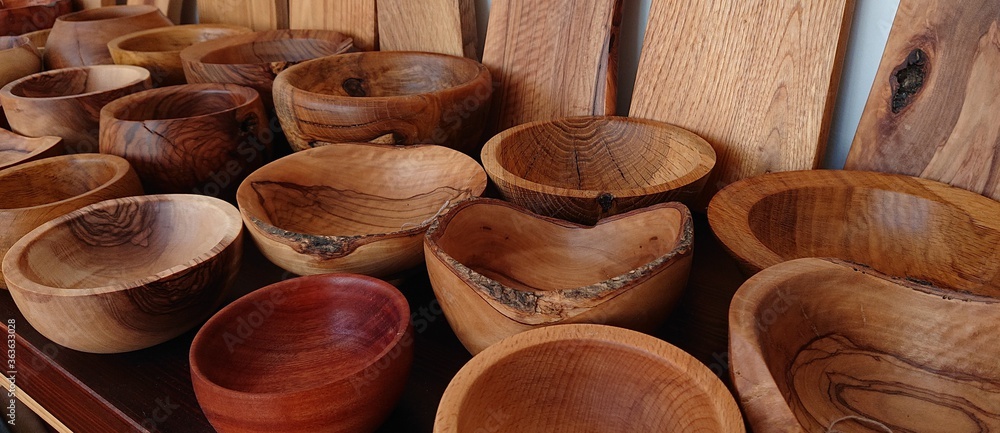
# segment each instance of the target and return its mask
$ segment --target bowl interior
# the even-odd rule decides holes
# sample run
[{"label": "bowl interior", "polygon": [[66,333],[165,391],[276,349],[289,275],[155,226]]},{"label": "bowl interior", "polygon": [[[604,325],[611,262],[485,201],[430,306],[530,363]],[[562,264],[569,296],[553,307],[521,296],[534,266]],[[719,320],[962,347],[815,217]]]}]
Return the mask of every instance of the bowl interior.
[{"label": "bowl interior", "polygon": [[253,98],[254,94],[250,89],[234,88],[211,88],[213,85],[194,87],[169,87],[162,89],[144,92],[127,97],[128,103],[116,103],[109,105],[110,115],[118,120],[133,121],[164,120],[188,118],[212,114],[234,109],[248,103]]},{"label": "bowl interior", "polygon": [[126,38],[118,43],[117,48],[125,51],[144,52],[178,52],[189,46],[197,43],[215,39],[237,33],[239,30],[217,27],[202,27],[168,26],[131,37]]},{"label": "bowl interior", "polygon": [[6,50],[23,46],[29,44],[30,42],[27,38],[20,36],[0,36],[0,50]]},{"label": "bowl interior", "polygon": [[56,20],[70,22],[84,22],[109,20],[132,17],[156,11],[156,7],[143,5],[130,5],[128,6],[122,6],[104,7],[89,9],[61,16]]},{"label": "bowl interior", "polygon": [[344,55],[326,58],[305,64],[290,72],[289,80],[295,87],[308,92],[345,97],[383,97],[413,95],[437,92],[465,84],[474,80],[481,72],[477,63],[463,59],[431,54],[370,52]]},{"label": "bowl interior", "polygon": [[51,98],[75,96],[79,96],[118,89],[149,78],[149,73],[144,69],[135,67],[101,66],[95,67],[62,69],[33,75],[19,81],[9,89],[14,96],[26,98]]},{"label": "bowl interior", "polygon": [[208,64],[256,64],[280,62],[298,62],[338,53],[344,49],[344,41],[315,38],[293,38],[289,39],[269,40],[259,40],[246,42],[234,45],[228,45],[205,54],[199,61]]},{"label": "bowl interior", "polygon": [[5,0],[2,2],[0,2],[0,9],[13,9],[25,7],[36,6],[41,6],[50,5],[56,3],[52,0]]},{"label": "bowl interior", "polygon": [[110,182],[121,173],[122,167],[105,158],[80,156],[78,157],[59,157],[40,160],[27,167],[21,166],[0,173],[0,191],[3,191],[3,198],[0,202],[0,209],[19,209],[45,205],[58,202],[82,195]]}]

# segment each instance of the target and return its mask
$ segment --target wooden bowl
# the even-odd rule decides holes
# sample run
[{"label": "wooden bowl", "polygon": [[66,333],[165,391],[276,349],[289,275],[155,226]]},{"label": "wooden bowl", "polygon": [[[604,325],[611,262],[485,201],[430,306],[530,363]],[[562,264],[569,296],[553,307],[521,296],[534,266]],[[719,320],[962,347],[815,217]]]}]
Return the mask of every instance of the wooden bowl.
[{"label": "wooden bowl", "polygon": [[58,137],[43,137],[31,138],[22,136],[0,128],[0,170],[33,161],[63,154],[62,138]]},{"label": "wooden bowl", "polygon": [[324,30],[273,30],[226,37],[196,44],[183,50],[181,56],[187,81],[191,83],[230,83],[252,87],[260,93],[266,107],[273,107],[272,84],[277,74],[296,63],[320,57],[348,52],[353,46],[353,39],[339,32]]},{"label": "wooden bowl", "polygon": [[0,39],[0,87],[4,86],[8,83],[28,75],[34,74],[42,71],[42,64],[40,55],[27,37],[21,36],[2,36]]},{"label": "wooden bowl", "polygon": [[360,275],[332,274],[286,280],[256,291],[232,303],[209,320],[195,338],[190,351],[191,375],[197,400],[213,427],[220,432],[304,432],[309,431],[367,433],[374,432],[392,410],[403,391],[413,357],[413,336],[409,306],[404,296],[388,283]]},{"label": "wooden bowl", "polygon": [[171,21],[154,5],[127,5],[125,6],[110,6],[85,10],[61,16],[56,20],[46,44],[45,61],[50,69],[55,69],[79,66],[115,64],[106,45],[113,39],[137,31],[173,25]]},{"label": "wooden bowl", "polygon": [[180,51],[194,44],[227,36],[250,33],[250,29],[245,27],[214,24],[194,24],[188,25],[162,27],[126,34],[108,42],[108,48],[115,63],[145,67],[151,71],[154,87],[186,84],[183,66],[180,59]]},{"label": "wooden bowl", "polygon": [[663,341],[634,331],[607,326],[578,324],[556,326],[533,330],[508,338],[479,354],[461,369],[448,386],[439,404],[434,427],[434,433],[484,432],[553,433],[600,432],[658,433],[665,432],[706,433],[741,433],[745,431],[742,418],[732,395],[710,370],[690,355]]},{"label": "wooden bowl", "polygon": [[478,151],[492,92],[492,83],[488,69],[474,60],[440,54],[411,52],[361,52],[317,59],[294,66],[279,74],[274,83],[275,107],[283,129],[294,150],[302,150],[328,143],[361,142],[375,141],[387,144],[436,144],[473,154]]},{"label": "wooden bowl", "polygon": [[132,66],[102,65],[55,70],[28,76],[10,83],[0,90],[0,103],[4,108],[12,130],[22,135],[34,137],[45,136],[55,136],[63,138],[67,153],[98,152],[99,113],[104,105],[123,96],[151,87],[150,74],[145,68]]},{"label": "wooden bowl", "polygon": [[486,174],[474,160],[456,151],[438,146],[420,146],[398,147],[368,144],[337,144],[296,153],[271,163],[247,177],[239,187],[237,200],[249,231],[266,257],[286,270],[301,275],[341,272],[365,274],[377,277],[390,277],[420,264],[423,260],[421,245],[424,232],[435,216],[461,200],[480,195],[486,187]]},{"label": "wooden bowl", "polygon": [[800,259],[769,267],[746,282],[735,295],[730,308],[730,355],[732,379],[752,430],[759,432],[974,432],[995,431],[1000,422],[996,383],[1000,383],[1000,366],[997,361],[1000,344],[994,326],[1000,319],[996,296],[1000,291],[994,289],[991,296],[979,296],[891,278],[857,265],[825,259]]},{"label": "wooden bowl", "polygon": [[667,201],[689,201],[698,195],[715,163],[715,150],[702,138],[682,128],[659,122],[618,117],[577,117],[524,124],[502,132],[488,141],[481,154],[485,169],[504,197],[539,214],[592,225],[602,218]]},{"label": "wooden bowl", "polygon": [[522,208],[497,200],[477,200],[459,204],[436,221],[427,232],[424,245],[426,261],[432,287],[450,325],[466,348],[474,354],[507,337],[533,328],[563,323],[599,323],[652,332],[665,321],[686,285],[692,261],[693,224],[688,209],[677,203],[666,203],[603,220],[593,227],[537,216]]},{"label": "wooden bowl", "polygon": [[1000,287],[1000,251],[996,247],[1000,242],[1000,204],[977,194],[932,181],[898,175],[863,172],[813,170],[809,171],[775,173],[739,181],[724,189],[711,202],[708,215],[712,228],[725,247],[741,263],[748,276],[783,261],[807,257],[833,257],[865,265],[884,273],[975,293],[992,292],[992,287]]},{"label": "wooden bowl", "polygon": [[9,36],[20,35],[38,30],[51,28],[58,17],[70,13],[72,9],[72,0],[5,0],[0,3],[0,36]]},{"label": "wooden bowl", "polygon": [[267,127],[264,109],[257,92],[249,87],[223,84],[198,84],[167,87],[141,92],[121,98],[106,105],[101,112],[101,152],[125,157],[133,165],[148,190],[171,193],[193,193],[232,198],[240,181],[270,158],[270,141],[264,140]]},{"label": "wooden bowl", "polygon": [[115,156],[92,154],[83,154],[48,158],[23,164],[0,171],[0,189],[3,193],[0,203],[0,259],[14,243],[40,225],[77,209],[105,200],[143,194],[139,179],[126,161]]},{"label": "wooden bowl", "polygon": [[8,286],[19,309],[34,328],[55,343],[80,351],[95,353],[118,353],[146,348],[172,339],[204,321],[218,306],[239,269],[242,252],[242,224],[235,207],[219,199],[193,195],[155,195],[108,200],[85,207],[42,225],[13,245],[4,259],[3,268]]},{"label": "wooden bowl", "polygon": [[23,34],[22,36],[28,39],[30,44],[38,51],[40,55],[44,55],[44,49],[51,31],[51,29],[43,29],[32,32]]}]

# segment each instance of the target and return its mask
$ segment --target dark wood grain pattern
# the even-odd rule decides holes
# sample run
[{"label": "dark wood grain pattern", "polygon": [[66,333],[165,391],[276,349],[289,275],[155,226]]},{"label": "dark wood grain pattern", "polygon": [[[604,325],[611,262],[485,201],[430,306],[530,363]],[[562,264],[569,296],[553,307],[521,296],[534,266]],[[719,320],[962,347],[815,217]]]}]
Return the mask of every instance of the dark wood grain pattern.
[{"label": "dark wood grain pattern", "polygon": [[104,7],[77,12],[59,17],[54,25],[46,43],[45,62],[50,69],[106,64],[114,63],[107,46],[108,42],[117,37],[141,30],[172,25],[171,21],[162,14],[155,6],[146,5]]},{"label": "dark wood grain pattern", "polygon": [[357,49],[364,51],[378,50],[380,46],[377,21],[376,0],[288,0],[289,16],[289,24],[291,29],[320,29],[337,31],[352,38]]},{"label": "dark wood grain pattern", "polygon": [[28,75],[41,72],[43,68],[40,55],[27,37],[19,36],[0,36],[0,87]]},{"label": "dark wood grain pattern", "polygon": [[61,138],[51,136],[31,138],[22,136],[0,128],[0,170],[12,167],[21,164],[45,158],[62,155],[64,151]]},{"label": "dark wood grain pattern", "polygon": [[475,0],[425,0],[418,2],[403,0],[379,0],[378,5],[379,47],[381,51],[412,51],[431,52],[478,59],[477,47],[478,39]]},{"label": "dark wood grain pattern", "polygon": [[38,30],[51,28],[58,17],[70,13],[72,9],[72,0],[5,0],[0,3],[0,36],[7,36],[20,35]]},{"label": "dark wood grain pattern", "polygon": [[200,42],[251,32],[250,28],[215,24],[194,24],[188,25],[163,27],[131,33],[112,40],[107,44],[115,64],[120,64],[140,66],[150,70],[154,86],[158,87],[185,84],[186,80],[180,54],[183,49]]}]

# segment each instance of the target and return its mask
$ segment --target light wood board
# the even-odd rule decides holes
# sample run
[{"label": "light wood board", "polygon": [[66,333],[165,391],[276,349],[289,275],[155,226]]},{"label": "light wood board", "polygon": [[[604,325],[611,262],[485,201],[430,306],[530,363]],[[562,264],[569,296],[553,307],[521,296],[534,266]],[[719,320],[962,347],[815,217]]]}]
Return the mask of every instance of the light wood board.
[{"label": "light wood board", "polygon": [[369,51],[379,49],[376,0],[287,0],[290,14],[290,26],[294,29],[317,29],[338,31],[352,37],[354,41],[355,48],[361,51]]},{"label": "light wood board", "polygon": [[476,8],[474,0],[378,0],[379,48],[384,51],[426,51],[478,59],[477,44]]},{"label": "light wood board", "polygon": [[279,29],[288,29],[288,0],[198,0],[199,23],[227,24],[248,27],[256,31]]},{"label": "light wood board", "polygon": [[181,24],[182,13],[186,0],[127,0],[125,4],[132,5],[155,5],[175,24]]}]

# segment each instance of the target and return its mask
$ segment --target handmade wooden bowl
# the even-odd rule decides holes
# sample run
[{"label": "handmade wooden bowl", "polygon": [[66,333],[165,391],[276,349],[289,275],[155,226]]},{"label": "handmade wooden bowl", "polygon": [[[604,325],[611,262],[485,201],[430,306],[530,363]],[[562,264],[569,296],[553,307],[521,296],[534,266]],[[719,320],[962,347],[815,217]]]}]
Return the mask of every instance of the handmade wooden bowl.
[{"label": "handmade wooden bowl", "polygon": [[775,173],[739,181],[722,190],[711,202],[708,214],[712,228],[723,244],[741,264],[748,276],[786,260],[807,257],[833,257],[865,265],[884,273],[975,293],[989,292],[1000,284],[1000,204],[977,194],[932,181],[898,175],[864,172],[814,170],[810,171]]},{"label": "handmade wooden bowl", "polygon": [[109,41],[121,36],[142,30],[173,25],[171,21],[154,5],[127,5],[125,6],[111,6],[85,10],[61,16],[56,20],[46,44],[45,61],[50,69],[92,65],[115,64],[107,47]]},{"label": "handmade wooden bowl", "polygon": [[488,69],[474,60],[440,54],[411,52],[362,52],[322,58],[296,65],[279,74],[274,83],[275,107],[283,129],[294,150],[303,150],[327,143],[360,142],[379,142],[389,144],[436,144],[473,154],[478,151],[492,92],[492,83]]},{"label": "handmade wooden bowl", "polygon": [[578,324],[554,326],[530,331],[505,339],[476,356],[451,380],[439,404],[434,427],[434,433],[484,432],[555,433],[604,432],[653,433],[670,432],[701,433],[741,433],[745,431],[742,418],[732,395],[718,378],[706,367],[690,355],[663,341],[634,331],[607,326]]},{"label": "handmade wooden bowl", "polygon": [[72,12],[72,0],[5,0],[0,3],[0,36],[7,36],[20,35],[38,30],[51,28],[58,17]]},{"label": "handmade wooden bowl", "polygon": [[40,333],[56,343],[79,351],[95,353],[117,353],[147,348],[174,338],[204,321],[218,306],[239,269],[242,252],[242,223],[235,207],[219,199],[193,195],[154,195],[108,200],[88,206],[43,224],[13,245],[3,261],[4,275],[15,302],[30,324]]},{"label": "handmade wooden bowl", "polygon": [[250,33],[250,28],[217,24],[193,24],[189,25],[161,27],[128,34],[112,40],[108,43],[108,48],[115,63],[145,67],[151,71],[154,85],[158,87],[185,84],[186,80],[180,56],[182,50],[194,44],[227,36]]},{"label": "handmade wooden bowl", "polygon": [[105,200],[143,194],[139,179],[126,161],[115,156],[92,154],[81,154],[48,158],[23,164],[0,171],[0,259],[13,244],[38,226],[77,209]]},{"label": "handmade wooden bowl", "polygon": [[2,36],[0,39],[0,88],[10,82],[35,73],[42,71],[42,64],[40,55],[27,37],[21,36]]},{"label": "handmade wooden bowl", "polygon": [[123,96],[151,88],[150,73],[146,69],[133,66],[103,65],[55,70],[28,76],[10,83],[0,90],[0,103],[4,108],[12,130],[22,135],[34,137],[45,136],[55,136],[63,138],[67,153],[98,152],[99,113],[104,105]]},{"label": "handmade wooden bowl", "polygon": [[270,156],[270,141],[265,140],[266,118],[263,106],[256,91],[247,87],[223,84],[198,84],[167,87],[141,92],[112,101],[101,110],[101,152],[125,157],[133,166],[149,191],[171,193],[193,193],[232,198],[241,180],[265,163]]},{"label": "handmade wooden bowl", "polygon": [[64,149],[61,138],[52,136],[32,138],[22,136],[0,128],[0,170],[40,159],[61,155]]},{"label": "handmade wooden bowl", "polygon": [[733,381],[752,430],[759,432],[950,432],[955,433],[995,431],[1000,425],[996,383],[1000,383],[1000,340],[994,328],[1000,316],[997,306],[1000,290],[993,289],[988,297],[888,277],[854,264],[825,259],[801,259],[774,265],[751,278],[737,292],[730,307],[730,362]]},{"label": "handmade wooden bowl", "polygon": [[520,125],[502,132],[487,142],[481,154],[485,169],[504,197],[539,214],[592,225],[602,218],[667,201],[690,201],[699,193],[715,163],[715,150],[702,138],[682,128],[659,122],[618,117],[575,117]]},{"label": "handmade wooden bowl", "polygon": [[21,35],[28,39],[30,44],[38,51],[40,55],[43,55],[46,43],[52,29],[43,29],[32,32]]},{"label": "handmade wooden bowl", "polygon": [[232,303],[209,320],[196,336],[190,350],[191,375],[197,400],[213,427],[220,432],[319,432],[369,433],[375,431],[392,410],[403,391],[413,357],[413,336],[409,306],[404,296],[388,283],[361,275],[331,274],[287,280],[256,291]]},{"label": "handmade wooden bowl", "polygon": [[497,200],[477,200],[459,204],[436,221],[427,232],[424,245],[426,261],[432,287],[449,323],[465,347],[474,354],[504,338],[533,328],[563,323],[599,323],[652,332],[665,321],[686,285],[692,261],[693,226],[689,210],[679,203],[666,203],[603,220],[591,227],[535,215],[522,208]]},{"label": "handmade wooden bowl", "polygon": [[438,146],[417,146],[399,147],[369,144],[337,144],[296,153],[271,163],[247,177],[239,187],[237,200],[249,231],[266,257],[286,270],[301,275],[341,272],[365,274],[377,277],[392,277],[423,262],[421,245],[424,233],[434,217],[459,201],[480,195],[486,187],[486,174],[473,159],[456,151]]}]

